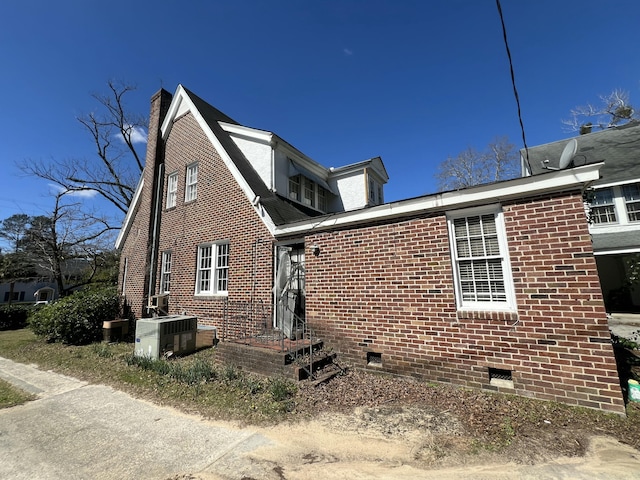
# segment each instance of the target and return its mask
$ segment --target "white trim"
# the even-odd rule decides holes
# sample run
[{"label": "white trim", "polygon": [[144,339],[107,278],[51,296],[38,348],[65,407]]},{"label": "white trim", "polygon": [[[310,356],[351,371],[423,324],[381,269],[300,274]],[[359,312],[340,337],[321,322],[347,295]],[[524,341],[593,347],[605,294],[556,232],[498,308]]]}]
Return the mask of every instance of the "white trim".
[{"label": "white trim", "polygon": [[[177,89],[164,121],[161,128],[162,138],[166,140],[171,130],[176,115],[179,111],[182,113],[191,112],[194,118],[204,133],[218,153],[236,181],[245,194],[250,203],[258,196],[253,191],[248,184],[235,165],[230,156],[223,147],[219,140],[212,131],[185,91],[182,85],[178,85]],[[254,208],[261,219],[269,231],[273,234],[276,228],[275,224],[266,211],[257,201]],[[185,105],[181,107],[183,102]]]},{"label": "white trim", "polygon": [[374,207],[324,216],[275,228],[274,236],[282,236],[349,226],[375,221],[392,219],[419,213],[459,209],[476,205],[483,205],[502,202],[514,199],[584,187],[599,178],[599,171],[604,163],[600,162],[571,169],[555,171],[533,177],[523,177],[506,181],[472,187],[463,190],[440,193],[381,205]]},{"label": "white trim", "polygon": [[619,254],[629,254],[640,253],[640,247],[633,247],[631,248],[627,248],[619,250],[612,250],[594,251],[594,256],[616,255]]},{"label": "white trim", "polygon": [[[202,243],[197,246],[196,257],[196,271],[194,296],[200,297],[223,296],[228,296],[229,271],[230,261],[230,241],[219,241],[217,242],[208,242]],[[218,284],[219,278],[218,273],[220,269],[218,265],[218,260],[220,253],[220,246],[226,245],[227,249],[226,252],[227,262],[224,268],[226,271],[226,279],[227,290],[218,290]],[[210,260],[211,264],[209,268],[203,270],[200,266],[202,249],[207,247],[211,249],[211,255]],[[200,290],[200,272],[204,270],[210,271],[209,284],[210,288],[207,290]]]},{"label": "white trim", "polygon": [[[500,205],[490,205],[447,212],[447,224],[453,274],[456,304],[458,311],[488,311],[517,312],[515,290],[504,221],[504,214]],[[495,219],[496,236],[498,241],[499,255],[493,255],[489,257],[499,257],[502,271],[505,298],[505,302],[491,301],[464,301],[461,289],[460,273],[458,267],[459,259],[457,252],[453,222],[456,219],[480,216],[493,214]],[[482,256],[481,258],[487,258],[487,256]],[[467,260],[471,260],[470,256]]]},{"label": "white trim", "polygon": [[[177,207],[177,197],[178,187],[179,175],[177,171],[167,174],[166,192],[166,196],[165,209],[169,209]],[[169,190],[172,184],[172,180],[174,180],[174,190]],[[170,198],[174,199],[173,200],[172,204],[170,204]],[[172,194],[172,197],[169,195]]]},{"label": "white trim", "polygon": [[631,184],[640,183],[640,178],[635,178],[637,179],[627,179],[615,182],[605,183],[594,185],[593,188],[595,190],[612,187],[620,186],[628,184]]},{"label": "white trim", "polygon": [[144,184],[144,169],[139,181],[133,198],[129,207],[121,228],[115,243],[115,248],[120,249],[131,227],[131,223],[136,210],[137,210],[141,196],[142,191]]}]

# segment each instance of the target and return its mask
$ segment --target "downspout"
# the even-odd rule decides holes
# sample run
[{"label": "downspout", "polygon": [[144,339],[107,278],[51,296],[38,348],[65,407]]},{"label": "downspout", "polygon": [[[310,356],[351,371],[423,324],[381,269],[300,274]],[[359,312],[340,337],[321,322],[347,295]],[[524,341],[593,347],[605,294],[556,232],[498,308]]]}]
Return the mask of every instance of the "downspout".
[{"label": "downspout", "polygon": [[158,229],[160,217],[160,205],[162,190],[163,188],[164,164],[160,163],[158,166],[158,170],[156,182],[156,187],[153,217],[153,225],[151,243],[151,248],[150,271],[148,289],[148,300],[155,294],[155,286],[157,270],[158,252],[158,246],[159,242],[158,235]]},{"label": "downspout", "polygon": [[271,155],[271,189],[274,193],[276,191],[275,184],[275,154],[278,143],[276,140],[273,144]]}]

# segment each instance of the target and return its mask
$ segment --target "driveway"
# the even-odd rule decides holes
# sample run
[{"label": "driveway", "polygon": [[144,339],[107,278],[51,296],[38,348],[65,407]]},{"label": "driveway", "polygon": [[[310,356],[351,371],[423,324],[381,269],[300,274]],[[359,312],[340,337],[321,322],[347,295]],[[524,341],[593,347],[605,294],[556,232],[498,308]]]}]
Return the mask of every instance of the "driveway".
[{"label": "driveway", "polygon": [[54,479],[119,479],[250,480],[254,479],[293,480],[313,478],[332,479],[427,479],[450,480],[463,478],[484,479],[539,479],[612,480],[640,478],[640,452],[607,438],[595,438],[586,458],[563,458],[537,465],[515,465],[502,459],[478,465],[435,470],[415,462],[415,444],[337,430],[321,420],[298,424],[283,424],[270,428],[241,428],[220,422],[211,422],[139,400],[105,386],[87,384],[78,380],[0,358],[0,377],[38,396],[38,400],[0,411],[0,478],[37,480]]}]

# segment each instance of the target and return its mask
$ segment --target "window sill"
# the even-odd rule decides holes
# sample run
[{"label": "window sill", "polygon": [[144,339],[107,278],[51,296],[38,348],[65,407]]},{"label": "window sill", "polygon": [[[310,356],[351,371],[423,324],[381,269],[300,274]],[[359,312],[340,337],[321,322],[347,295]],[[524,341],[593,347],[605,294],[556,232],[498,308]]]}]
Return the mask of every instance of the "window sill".
[{"label": "window sill", "polygon": [[202,300],[210,299],[213,300],[223,298],[227,298],[228,296],[228,292],[223,292],[225,293],[198,293],[194,294],[194,298]]},{"label": "window sill", "polygon": [[458,320],[491,320],[512,321],[514,322],[518,320],[518,312],[514,310],[483,310],[477,309],[465,308],[457,310],[457,316]]}]

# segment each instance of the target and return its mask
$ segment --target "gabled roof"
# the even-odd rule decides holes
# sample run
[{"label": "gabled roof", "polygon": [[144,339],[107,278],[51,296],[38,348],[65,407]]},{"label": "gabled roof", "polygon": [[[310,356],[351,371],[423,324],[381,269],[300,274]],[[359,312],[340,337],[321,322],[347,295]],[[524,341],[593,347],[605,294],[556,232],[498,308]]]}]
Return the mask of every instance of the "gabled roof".
[{"label": "gabled roof", "polygon": [[207,127],[217,140],[242,179],[235,177],[247,186],[250,190],[250,200],[255,200],[261,204],[275,226],[289,222],[304,220],[313,216],[311,211],[307,212],[294,205],[284,198],[276,194],[269,189],[229,134],[220,124],[221,122],[243,126],[219,110],[212,106],[184,87],[179,86],[175,96],[174,101],[182,91],[188,96]]},{"label": "gabled roof", "polygon": [[379,156],[340,167],[332,167],[329,169],[332,176],[336,176],[370,167],[374,169],[382,179],[386,183],[389,179],[387,171],[381,158]]},{"label": "gabled roof", "polygon": [[[604,161],[600,179],[593,184],[598,185],[604,185],[625,183],[640,180],[640,122],[634,121],[621,126],[574,137],[577,142],[577,151],[573,161],[575,166],[595,163]],[[567,139],[534,147],[528,149],[529,161],[532,176],[542,173],[558,167],[559,160],[564,148],[570,139]],[[524,161],[526,153],[521,149],[521,155]]]}]

